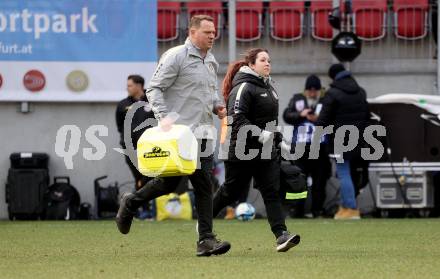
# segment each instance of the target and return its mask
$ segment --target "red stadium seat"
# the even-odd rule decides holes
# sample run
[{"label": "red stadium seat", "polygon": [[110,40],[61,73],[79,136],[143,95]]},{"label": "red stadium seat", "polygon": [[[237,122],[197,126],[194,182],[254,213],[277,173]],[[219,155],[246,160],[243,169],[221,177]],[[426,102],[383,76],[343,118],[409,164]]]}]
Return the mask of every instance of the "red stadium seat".
[{"label": "red stadium seat", "polygon": [[386,33],[386,24],[387,4],[387,0],[352,0],[353,18],[353,29],[355,34],[360,38],[364,40],[375,40],[380,39],[384,37]]},{"label": "red stadium seat", "polygon": [[170,41],[178,38],[179,34],[179,17],[181,8],[180,7],[180,2],[172,2],[158,1],[157,27],[158,29],[158,41]]},{"label": "red stadium seat", "polygon": [[285,41],[290,41],[302,38],[303,30],[303,25],[304,3],[303,1],[288,2],[284,1],[273,1],[269,3],[270,24],[271,36],[275,39]]},{"label": "red stadium seat", "polygon": [[189,15],[191,17],[197,14],[203,14],[211,16],[214,20],[214,24],[216,28],[217,33],[216,34],[216,39],[220,36],[223,25],[222,22],[222,1],[220,0],[216,0],[218,1],[205,1],[187,2],[187,6]]},{"label": "red stadium seat", "polygon": [[237,41],[251,41],[259,39],[261,36],[262,25],[262,21],[263,3],[260,1],[255,1],[251,2],[236,2],[236,37]]},{"label": "red stadium seat", "polygon": [[394,21],[395,35],[399,38],[413,40],[422,38],[427,35],[428,13],[428,0],[394,0],[393,5],[394,17]]},{"label": "red stadium seat", "polygon": [[328,16],[332,9],[332,0],[322,0],[318,1],[311,1],[310,11],[311,13],[311,17],[312,37],[319,40],[328,41],[332,40],[333,34],[333,30],[331,26],[328,21]]}]

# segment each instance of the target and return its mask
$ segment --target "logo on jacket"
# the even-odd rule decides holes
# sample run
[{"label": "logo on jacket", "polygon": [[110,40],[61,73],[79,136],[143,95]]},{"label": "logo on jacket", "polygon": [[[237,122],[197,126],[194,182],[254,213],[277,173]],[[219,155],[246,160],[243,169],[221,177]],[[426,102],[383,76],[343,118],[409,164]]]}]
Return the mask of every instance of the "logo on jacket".
[{"label": "logo on jacket", "polygon": [[300,112],[300,111],[304,110],[305,106],[305,104],[304,100],[299,100],[295,102],[295,106],[296,110]]},{"label": "logo on jacket", "polygon": [[260,94],[261,97],[267,97],[267,93],[262,93],[264,94]]},{"label": "logo on jacket", "polygon": [[166,157],[170,156],[170,152],[168,151],[162,151],[162,149],[160,147],[156,146],[154,147],[153,147],[151,152],[148,152],[144,153],[144,158],[153,158]]},{"label": "logo on jacket", "polygon": [[215,73],[215,70],[213,65],[211,64],[213,63],[209,63],[208,66],[209,70],[214,73]]}]

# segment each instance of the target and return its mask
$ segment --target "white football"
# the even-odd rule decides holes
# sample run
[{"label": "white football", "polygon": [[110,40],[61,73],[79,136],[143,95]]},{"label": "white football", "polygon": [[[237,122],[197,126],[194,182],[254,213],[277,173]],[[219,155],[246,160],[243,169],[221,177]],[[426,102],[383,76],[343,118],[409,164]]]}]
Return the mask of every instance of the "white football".
[{"label": "white football", "polygon": [[251,205],[253,204],[248,203],[244,202],[246,203],[241,203],[237,206],[235,210],[235,214],[237,219],[243,221],[247,221],[251,220],[255,218],[255,208]]}]

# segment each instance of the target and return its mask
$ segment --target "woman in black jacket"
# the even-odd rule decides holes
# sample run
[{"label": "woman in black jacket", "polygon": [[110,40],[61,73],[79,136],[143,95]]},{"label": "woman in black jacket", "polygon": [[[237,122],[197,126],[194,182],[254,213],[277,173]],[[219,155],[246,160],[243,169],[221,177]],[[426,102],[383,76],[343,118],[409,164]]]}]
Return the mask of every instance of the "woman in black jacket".
[{"label": "woman in black jacket", "polygon": [[[307,77],[305,85],[304,92],[294,94],[285,110],[284,109],[283,118],[286,123],[294,126],[293,127],[291,150],[295,150],[298,144],[305,144],[304,152],[302,156],[295,161],[295,165],[299,167],[305,175],[312,177],[311,195],[306,198],[312,204],[311,208],[313,217],[318,217],[322,216],[324,212],[323,207],[326,196],[326,184],[331,172],[331,166],[327,149],[327,137],[323,137],[320,142],[318,158],[310,159],[313,134],[315,129],[315,123],[322,107],[323,90],[320,79],[316,75],[312,74]],[[309,212],[304,212],[305,208],[306,200],[302,200],[295,203],[291,208],[297,217],[304,217]]]},{"label": "woman in black jacket", "polygon": [[249,50],[244,60],[236,62],[230,66],[223,82],[223,93],[227,105],[228,125],[231,129],[231,134],[228,141],[229,146],[227,159],[225,163],[226,178],[224,183],[214,195],[213,212],[215,216],[227,205],[237,200],[242,191],[247,191],[251,178],[254,178],[255,184],[262,194],[271,228],[276,238],[277,251],[284,252],[297,245],[300,241],[300,236],[287,232],[279,195],[280,173],[280,168],[275,145],[273,141],[278,118],[278,95],[271,84],[270,71],[270,58],[267,50],[258,48]]}]

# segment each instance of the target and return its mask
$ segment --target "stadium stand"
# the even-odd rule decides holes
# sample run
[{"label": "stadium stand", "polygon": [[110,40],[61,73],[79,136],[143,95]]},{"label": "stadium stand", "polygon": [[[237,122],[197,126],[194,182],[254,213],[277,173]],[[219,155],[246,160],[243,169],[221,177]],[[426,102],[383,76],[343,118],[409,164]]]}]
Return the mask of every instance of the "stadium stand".
[{"label": "stadium stand", "polygon": [[218,1],[205,1],[187,2],[187,7],[189,15],[189,18],[197,14],[205,14],[210,16],[213,17],[217,32],[216,37],[218,39],[221,34],[221,32],[223,28],[222,13],[222,1],[220,0],[216,0]]},{"label": "stadium stand", "polygon": [[383,38],[386,34],[386,28],[387,4],[387,0],[353,0],[353,11],[354,31],[361,39],[366,40],[375,40]]},{"label": "stadium stand", "polygon": [[332,10],[332,0],[324,0],[322,1],[311,1],[310,8],[312,37],[319,40],[328,41],[332,39],[333,35],[333,31],[328,21],[328,15]]},{"label": "stadium stand", "polygon": [[270,24],[271,36],[275,39],[283,41],[289,41],[296,40],[301,38],[303,34],[303,27],[304,29],[303,20],[304,16],[305,6],[303,1],[290,2],[280,1],[270,1],[269,4]]},{"label": "stadium stand", "polygon": [[428,29],[428,12],[429,8],[428,4],[428,0],[394,0],[393,3],[394,19],[394,23],[395,33],[396,37],[403,39],[414,40],[423,38],[427,35]]},{"label": "stadium stand", "polygon": [[180,6],[180,2],[174,2],[158,1],[158,15],[157,13],[158,26],[157,24],[158,30],[157,32],[158,36],[158,41],[162,42],[176,40],[179,36],[179,18],[181,10]]},{"label": "stadium stand", "polygon": [[263,5],[262,1],[257,1],[253,2],[236,2],[236,37],[237,41],[251,41],[256,40],[260,38],[262,34],[262,25]]}]

